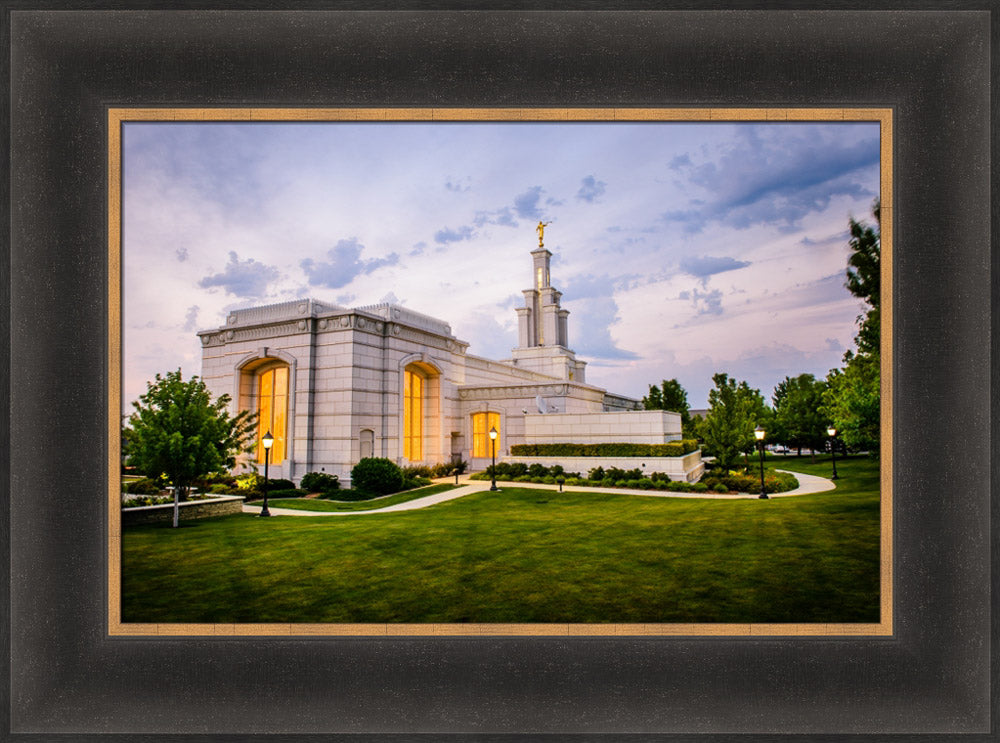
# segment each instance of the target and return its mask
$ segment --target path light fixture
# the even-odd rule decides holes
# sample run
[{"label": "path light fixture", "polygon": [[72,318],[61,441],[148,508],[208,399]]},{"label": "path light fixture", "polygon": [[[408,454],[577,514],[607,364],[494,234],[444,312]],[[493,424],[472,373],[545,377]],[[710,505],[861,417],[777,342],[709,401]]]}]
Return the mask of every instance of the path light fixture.
[{"label": "path light fixture", "polygon": [[757,426],[754,431],[754,435],[758,443],[760,454],[760,466],[761,488],[760,499],[768,499],[768,495],[766,493],[764,475],[764,440],[766,433],[765,429],[761,426]]},{"label": "path light fixture", "polygon": [[559,487],[559,492],[562,493],[563,491],[563,485],[565,481],[565,479],[561,476],[556,478],[556,482],[558,483]]},{"label": "path light fixture", "polygon": [[833,470],[832,479],[838,479],[835,460],[835,453],[837,429],[832,425],[828,427],[827,432],[830,438],[831,459]]},{"label": "path light fixture", "polygon": [[489,433],[489,437],[491,441],[492,458],[491,473],[491,484],[490,491],[497,491],[495,472],[495,463],[496,441],[499,433],[496,431],[495,427],[491,427]]},{"label": "path light fixture", "polygon": [[268,507],[268,501],[267,497],[268,493],[269,457],[270,450],[274,442],[274,438],[269,430],[262,438],[261,442],[265,450],[265,468],[263,492],[264,496],[262,509],[260,515],[262,517],[267,517],[271,516]]}]

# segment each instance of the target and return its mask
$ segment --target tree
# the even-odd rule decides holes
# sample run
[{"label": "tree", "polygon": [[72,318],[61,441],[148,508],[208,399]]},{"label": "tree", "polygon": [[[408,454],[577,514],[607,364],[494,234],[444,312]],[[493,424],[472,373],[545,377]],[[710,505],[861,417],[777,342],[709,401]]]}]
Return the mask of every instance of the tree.
[{"label": "tree", "polygon": [[767,408],[759,391],[750,388],[745,381],[739,383],[722,372],[712,376],[716,387],[709,392],[708,400],[710,407],[701,428],[705,443],[714,455],[718,464],[726,468],[731,468],[737,464],[740,456],[753,450],[755,445],[754,428],[766,422]]},{"label": "tree", "polygon": [[849,223],[850,240],[849,245],[851,250],[846,273],[846,286],[853,295],[866,301],[870,307],[866,315],[859,317],[859,332],[856,341],[860,353],[878,353],[880,340],[880,203],[877,199],[873,205],[872,212],[876,223],[874,227],[850,218]]},{"label": "tree", "polygon": [[880,379],[879,356],[875,354],[852,354],[848,352],[847,364],[843,370],[832,370],[827,378],[827,388],[824,394],[824,409],[830,421],[838,429],[838,436],[847,447],[856,450],[867,450],[877,457],[880,446]]},{"label": "tree", "polygon": [[174,487],[174,527],[178,527],[179,515],[178,503],[186,499],[191,482],[197,478],[220,470],[235,467],[237,455],[248,450],[253,439],[255,416],[244,410],[232,418],[227,411],[230,400],[229,395],[223,395],[213,402],[205,383],[196,376],[185,382],[179,369],[164,376],[157,374],[154,381],[147,384],[147,392],[132,404],[135,409],[130,418],[129,462],[146,475],[154,477],[164,474]]},{"label": "tree", "polygon": [[649,394],[642,399],[645,410],[664,410],[679,413],[681,417],[682,428],[687,429],[690,422],[689,405],[686,391],[677,379],[662,380],[660,387],[649,385]]},{"label": "tree", "polygon": [[845,445],[855,449],[866,449],[878,456],[880,440],[880,204],[877,200],[872,207],[876,224],[874,228],[851,219],[849,223],[851,255],[848,262],[846,287],[856,296],[865,300],[870,308],[866,314],[858,318],[859,332],[856,338],[857,352],[848,351],[844,357],[845,366],[843,370],[832,370],[827,378],[827,389],[824,395],[825,411],[831,422],[838,430]]},{"label": "tree", "polygon": [[773,397],[776,427],[780,432],[780,436],[771,437],[798,449],[800,456],[802,447],[810,447],[815,461],[815,449],[823,445],[829,420],[828,415],[824,407],[824,392],[827,384],[821,380],[817,381],[812,374],[802,374],[793,378],[787,377],[777,386]]}]

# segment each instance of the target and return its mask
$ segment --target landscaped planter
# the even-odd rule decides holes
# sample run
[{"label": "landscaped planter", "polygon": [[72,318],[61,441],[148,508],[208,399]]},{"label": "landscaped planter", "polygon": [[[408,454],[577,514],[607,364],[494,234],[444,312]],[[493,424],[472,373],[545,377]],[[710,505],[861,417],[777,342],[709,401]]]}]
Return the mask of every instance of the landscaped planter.
[{"label": "landscaped planter", "polygon": [[579,472],[582,478],[586,478],[590,470],[597,467],[607,468],[616,467],[623,470],[640,469],[646,477],[655,472],[666,474],[672,481],[697,482],[705,471],[700,449],[687,455],[676,457],[616,457],[594,456],[583,457],[561,456],[550,457],[540,456],[516,457],[503,457],[501,461],[508,463],[541,464],[548,467],[558,464],[562,466],[566,472]]},{"label": "landscaped planter", "polygon": [[[207,499],[179,502],[179,520],[189,520],[241,513],[244,500],[244,496],[230,496],[226,495]],[[172,522],[174,506],[173,502],[161,505],[143,506],[131,508],[121,508],[121,520],[122,526],[126,526],[162,522]]]}]

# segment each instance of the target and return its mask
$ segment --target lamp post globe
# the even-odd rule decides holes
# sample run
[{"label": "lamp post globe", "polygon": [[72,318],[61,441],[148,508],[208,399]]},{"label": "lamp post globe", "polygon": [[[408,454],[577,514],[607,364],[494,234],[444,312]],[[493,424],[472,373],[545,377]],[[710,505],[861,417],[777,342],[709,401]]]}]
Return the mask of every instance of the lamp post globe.
[{"label": "lamp post globe", "polygon": [[495,427],[491,427],[488,435],[491,441],[491,458],[492,462],[491,467],[491,484],[490,491],[497,491],[495,472],[495,461],[496,441],[499,433],[496,431]]},{"label": "lamp post globe", "polygon": [[766,494],[764,474],[764,440],[766,433],[765,429],[761,426],[757,426],[754,431],[754,435],[758,443],[760,454],[760,467],[761,489],[759,499],[768,499],[768,495]]},{"label": "lamp post globe", "polygon": [[263,501],[262,509],[260,515],[262,517],[268,517],[271,515],[268,508],[268,489],[269,467],[269,454],[274,442],[274,438],[269,430],[262,438],[262,442],[265,452],[265,465]]},{"label": "lamp post globe", "polygon": [[836,468],[835,455],[836,441],[837,429],[832,425],[828,427],[827,432],[830,438],[831,458],[833,472],[832,473],[832,479],[836,480],[838,477]]}]

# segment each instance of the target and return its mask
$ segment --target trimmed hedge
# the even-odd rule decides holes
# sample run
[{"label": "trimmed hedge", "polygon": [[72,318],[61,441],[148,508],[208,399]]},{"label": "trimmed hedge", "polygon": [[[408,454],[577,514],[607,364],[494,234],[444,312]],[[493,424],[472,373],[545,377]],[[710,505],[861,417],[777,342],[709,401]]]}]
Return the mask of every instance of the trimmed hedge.
[{"label": "trimmed hedge", "polygon": [[697,440],[687,439],[663,444],[609,443],[586,444],[566,443],[538,444],[519,444],[511,447],[511,455],[515,456],[612,457],[674,457],[686,455],[699,449]]},{"label": "trimmed hedge", "polygon": [[300,487],[311,493],[316,492],[324,493],[339,490],[340,486],[339,477],[323,472],[309,472],[302,477],[300,483]]},{"label": "trimmed hedge", "polygon": [[380,495],[394,493],[403,489],[404,483],[404,473],[394,462],[385,458],[362,458],[352,470],[351,480],[353,489]]},{"label": "trimmed hedge", "polygon": [[[720,485],[727,492],[735,492],[758,493],[761,489],[760,476],[736,471],[730,471],[721,476],[714,474],[703,478],[702,482],[715,492],[723,492],[717,489]],[[764,481],[764,489],[766,493],[780,493],[796,489],[800,485],[796,477],[789,473],[766,470]]]}]

